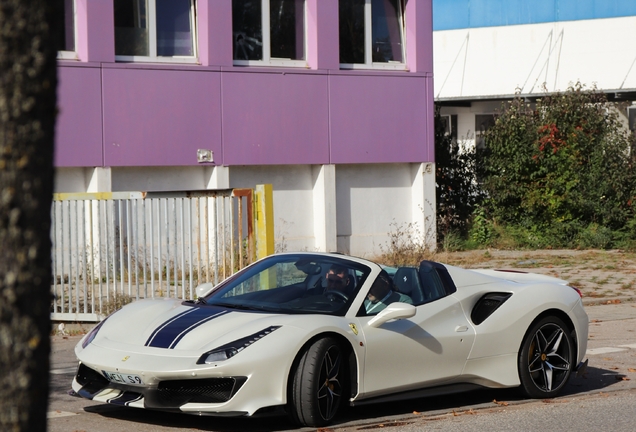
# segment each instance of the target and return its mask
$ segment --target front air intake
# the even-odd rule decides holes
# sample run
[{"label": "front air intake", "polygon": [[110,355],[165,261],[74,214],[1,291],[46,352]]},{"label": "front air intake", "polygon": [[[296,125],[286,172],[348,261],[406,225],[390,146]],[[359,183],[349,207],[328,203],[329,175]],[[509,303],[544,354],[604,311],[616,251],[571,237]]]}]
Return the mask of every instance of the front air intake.
[{"label": "front air intake", "polygon": [[161,406],[177,407],[187,403],[220,403],[227,402],[240,388],[246,380],[246,377],[230,377],[226,378],[218,378],[164,381],[159,384],[157,390],[157,401]]}]

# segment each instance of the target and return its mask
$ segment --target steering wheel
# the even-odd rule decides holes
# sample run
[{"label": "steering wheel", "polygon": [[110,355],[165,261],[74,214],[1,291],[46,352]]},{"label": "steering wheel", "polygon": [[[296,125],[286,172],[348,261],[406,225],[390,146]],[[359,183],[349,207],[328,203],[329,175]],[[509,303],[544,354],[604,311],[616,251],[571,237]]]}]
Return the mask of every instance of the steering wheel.
[{"label": "steering wheel", "polygon": [[333,301],[337,300],[341,301],[345,304],[348,300],[348,296],[341,292],[336,290],[329,290],[325,295],[329,300]]}]

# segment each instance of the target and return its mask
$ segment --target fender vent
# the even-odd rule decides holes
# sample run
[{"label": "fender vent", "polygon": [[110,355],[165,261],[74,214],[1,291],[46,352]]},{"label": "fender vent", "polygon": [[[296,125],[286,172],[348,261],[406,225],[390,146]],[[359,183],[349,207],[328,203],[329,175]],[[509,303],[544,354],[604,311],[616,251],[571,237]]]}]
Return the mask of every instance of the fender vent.
[{"label": "fender vent", "polygon": [[511,297],[512,293],[488,293],[481,297],[473,309],[471,315],[471,319],[475,325],[479,325],[484,321],[502,305],[507,299]]}]

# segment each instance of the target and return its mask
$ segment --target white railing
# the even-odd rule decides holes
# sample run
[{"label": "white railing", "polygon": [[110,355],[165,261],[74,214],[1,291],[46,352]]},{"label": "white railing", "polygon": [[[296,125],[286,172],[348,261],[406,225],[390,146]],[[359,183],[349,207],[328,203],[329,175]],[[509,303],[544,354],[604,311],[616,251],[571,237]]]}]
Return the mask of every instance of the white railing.
[{"label": "white railing", "polygon": [[166,193],[135,192],[66,194],[55,194],[52,209],[52,289],[54,297],[52,304],[52,319],[66,321],[96,321],[125,302],[142,298],[160,297],[193,298],[196,286],[205,282],[217,283],[254,260],[254,247],[252,197],[252,189]]}]

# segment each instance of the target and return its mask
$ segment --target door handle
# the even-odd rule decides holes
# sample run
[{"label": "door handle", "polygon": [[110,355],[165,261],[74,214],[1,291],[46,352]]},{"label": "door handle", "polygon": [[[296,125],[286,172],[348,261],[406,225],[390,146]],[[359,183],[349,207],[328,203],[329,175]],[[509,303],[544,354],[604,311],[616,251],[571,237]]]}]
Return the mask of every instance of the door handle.
[{"label": "door handle", "polygon": [[456,332],[466,332],[468,330],[468,326],[463,325],[461,326],[457,326],[455,329]]}]

